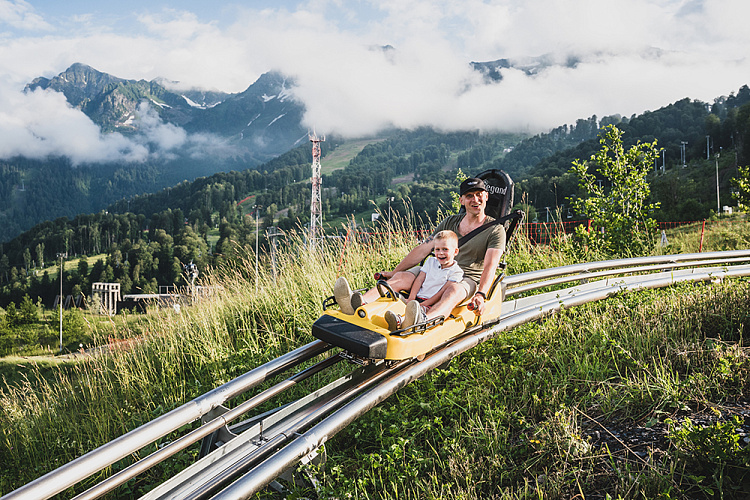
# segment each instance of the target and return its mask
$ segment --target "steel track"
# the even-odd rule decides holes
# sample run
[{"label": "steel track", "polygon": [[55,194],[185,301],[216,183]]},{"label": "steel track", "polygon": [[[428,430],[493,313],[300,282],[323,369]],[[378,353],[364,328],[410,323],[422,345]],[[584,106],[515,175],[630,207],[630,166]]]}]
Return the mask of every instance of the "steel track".
[{"label": "steel track", "polygon": [[[49,498],[185,425],[200,419],[202,425],[75,497],[79,500],[99,498],[162,461],[202,440],[202,458],[143,497],[147,500],[169,498],[192,499],[245,499],[287,474],[300,463],[313,461],[326,441],[359,417],[403,387],[475,346],[519,325],[537,320],[566,308],[604,299],[631,290],[666,287],[682,282],[711,282],[727,278],[750,276],[750,265],[736,265],[750,260],[750,250],[736,251],[635,258],[587,263],[507,276],[504,281],[507,290],[501,318],[484,322],[431,352],[423,360],[371,363],[320,387],[300,398],[235,424],[230,424],[304,381],[315,381],[331,371],[344,357],[338,353],[309,366],[229,409],[224,403],[293,368],[310,362],[331,347],[320,341],[313,342],[265,364],[114,440],[4,496],[2,500]],[[561,289],[527,295],[545,288]]]}]

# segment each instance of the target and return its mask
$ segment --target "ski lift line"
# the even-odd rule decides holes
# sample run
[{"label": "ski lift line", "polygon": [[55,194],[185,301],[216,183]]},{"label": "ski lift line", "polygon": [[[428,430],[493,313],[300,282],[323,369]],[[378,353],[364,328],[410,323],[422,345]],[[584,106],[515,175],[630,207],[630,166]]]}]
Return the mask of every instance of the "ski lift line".
[{"label": "ski lift line", "polygon": [[532,283],[512,288],[506,291],[506,296],[512,296],[545,287],[576,281],[596,279],[602,277],[623,274],[648,272],[694,266],[706,266],[732,263],[749,262],[750,258],[739,257],[730,259],[719,259],[673,263],[649,266],[643,266],[624,269],[620,268],[616,268],[604,271],[590,272],[586,272],[545,281]]},{"label": "ski lift line", "polygon": [[[463,352],[512,328],[550,315],[562,309],[600,300],[631,290],[659,288],[683,282],[714,281],[729,277],[750,276],[750,265],[665,270],[683,264],[694,266],[717,263],[740,262],[750,255],[750,250],[735,251],[620,259],[569,266],[505,277],[519,287],[547,276],[552,279],[538,286],[550,286],[558,277],[577,272],[576,280],[594,277],[591,271],[618,268],[620,273],[630,273],[637,269],[663,272],[591,281],[565,289],[504,302],[504,314],[467,331],[430,353],[420,362],[410,359],[391,365],[386,363],[372,364],[354,371],[363,375],[358,379],[341,382],[336,391],[318,390],[303,397],[305,405],[298,408],[305,411],[278,409],[272,416],[212,452],[176,476],[183,494],[192,495],[200,491],[212,494],[229,480],[242,475],[213,498],[243,498],[263,488],[285,471],[312,453],[339,431],[404,386]],[[167,414],[53,471],[2,498],[48,498],[116,461],[102,463],[111,456],[99,451],[109,447],[127,447],[122,456],[135,452],[147,444],[133,445],[133,433],[145,434],[150,427],[164,428],[163,421],[168,418],[173,426],[177,414],[190,410],[191,415],[219,411],[222,402],[267,379],[272,371],[278,373],[327,350],[330,346],[321,341],[316,341],[271,361]],[[252,445],[250,436],[238,444],[244,434],[255,432],[260,426],[266,444]],[[180,490],[170,485],[166,494]],[[212,419],[205,433],[216,425]],[[89,464],[90,460],[99,460],[95,467]],[[72,473],[75,468],[76,480],[71,481]],[[158,434],[155,429],[148,431],[151,435]],[[184,420],[189,423],[201,416]],[[187,498],[177,493],[173,498]],[[266,427],[265,421],[275,420]],[[222,460],[225,455],[232,460]]]},{"label": "ski lift line", "polygon": [[148,445],[183,426],[193,422],[224,402],[262,383],[269,378],[285,371],[328,350],[331,346],[321,341],[314,341],[252,370],[133,430],[52,471],[20,488],[3,496],[1,500],[37,500],[51,497]]}]

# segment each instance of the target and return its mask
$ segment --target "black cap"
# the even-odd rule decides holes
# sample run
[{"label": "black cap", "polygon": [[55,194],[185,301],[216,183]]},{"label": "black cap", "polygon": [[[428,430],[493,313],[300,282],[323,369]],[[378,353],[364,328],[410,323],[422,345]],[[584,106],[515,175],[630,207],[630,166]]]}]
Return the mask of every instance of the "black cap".
[{"label": "black cap", "polygon": [[459,195],[462,196],[468,192],[476,190],[486,191],[486,189],[484,181],[478,178],[466,178],[461,184],[459,190]]}]

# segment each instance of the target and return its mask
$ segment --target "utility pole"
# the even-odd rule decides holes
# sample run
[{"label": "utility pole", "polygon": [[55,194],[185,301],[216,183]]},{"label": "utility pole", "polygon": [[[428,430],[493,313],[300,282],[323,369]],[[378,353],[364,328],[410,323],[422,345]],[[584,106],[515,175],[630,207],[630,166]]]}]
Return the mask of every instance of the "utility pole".
[{"label": "utility pole", "polygon": [[717,205],[717,215],[721,215],[721,209],[719,189],[719,176],[718,159],[720,155],[718,152],[715,156],[716,174],[716,183]]},{"label": "utility pole", "polygon": [[685,141],[681,141],[681,153],[682,167],[685,168],[686,166],[686,145],[689,143]]},{"label": "utility pole", "polygon": [[62,326],[63,312],[63,264],[64,260],[63,259],[67,258],[67,253],[57,253],[57,256],[60,260],[60,280],[59,319],[59,331],[60,351],[62,354],[63,346],[63,330]]},{"label": "utility pole", "polygon": [[391,203],[394,199],[393,197],[389,196],[388,197],[388,232],[389,252],[391,249],[391,234],[392,230],[391,225]]}]

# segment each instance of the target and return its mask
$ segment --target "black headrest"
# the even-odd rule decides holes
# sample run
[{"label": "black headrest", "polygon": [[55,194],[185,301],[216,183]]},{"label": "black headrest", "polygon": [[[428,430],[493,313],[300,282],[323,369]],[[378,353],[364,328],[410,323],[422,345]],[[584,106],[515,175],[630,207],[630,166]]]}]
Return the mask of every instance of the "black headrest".
[{"label": "black headrest", "polygon": [[475,177],[483,180],[489,195],[485,213],[490,216],[496,219],[509,214],[514,204],[514,183],[508,174],[501,170],[495,169],[491,169],[483,172]]}]

